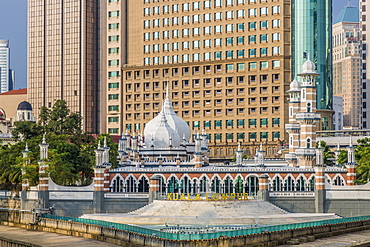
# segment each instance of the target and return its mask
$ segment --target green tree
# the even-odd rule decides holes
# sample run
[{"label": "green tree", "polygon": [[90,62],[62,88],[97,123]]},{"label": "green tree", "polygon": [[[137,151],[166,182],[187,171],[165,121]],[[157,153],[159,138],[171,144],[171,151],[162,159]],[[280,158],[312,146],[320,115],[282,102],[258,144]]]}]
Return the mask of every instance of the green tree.
[{"label": "green tree", "polygon": [[81,114],[77,112],[75,113],[71,113],[67,105],[66,101],[62,100],[57,100],[54,104],[51,110],[45,107],[41,107],[40,112],[39,121],[39,125],[43,126],[44,132],[58,134],[80,135],[82,132],[82,119]]},{"label": "green tree", "polygon": [[24,139],[30,139],[42,134],[42,127],[36,123],[35,122],[21,121],[19,122],[15,122],[14,125],[15,127],[13,131],[12,130],[12,134],[17,140],[20,136],[21,137]]}]

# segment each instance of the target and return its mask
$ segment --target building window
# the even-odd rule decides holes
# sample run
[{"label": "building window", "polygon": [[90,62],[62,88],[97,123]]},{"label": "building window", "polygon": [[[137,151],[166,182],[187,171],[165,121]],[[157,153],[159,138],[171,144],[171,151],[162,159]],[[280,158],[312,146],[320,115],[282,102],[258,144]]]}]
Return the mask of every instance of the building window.
[{"label": "building window", "polygon": [[261,121],[260,122],[261,126],[268,126],[268,119],[267,118],[263,118],[259,120]]},{"label": "building window", "polygon": [[108,117],[108,122],[110,123],[114,122],[118,122],[119,121],[119,117]]},{"label": "building window", "polygon": [[249,119],[249,127],[254,126],[256,126],[257,120],[255,119]]},{"label": "building window", "polygon": [[261,69],[266,68],[268,68],[268,61],[261,61],[260,64]]},{"label": "building window", "polygon": [[211,128],[211,121],[204,121],[204,127],[207,128]]},{"label": "building window", "polygon": [[118,111],[119,110],[118,106],[119,107],[118,105],[112,105],[108,106],[108,111]]},{"label": "building window", "polygon": [[280,118],[273,118],[273,125],[280,125]]},{"label": "building window", "polygon": [[237,133],[237,136],[238,140],[244,140],[245,138],[245,133]]},{"label": "building window", "polygon": [[226,123],[227,127],[233,127],[233,120],[226,120]]},{"label": "building window", "polygon": [[251,132],[250,131],[249,136],[250,141],[252,139],[256,139],[257,135],[257,133],[255,132]]},{"label": "building window", "polygon": [[222,139],[222,134],[220,133],[216,133],[215,136],[215,140],[217,140],[221,141]]},{"label": "building window", "polygon": [[108,29],[111,29],[109,30],[114,29],[118,29],[119,27],[119,23],[113,23],[108,25]]},{"label": "building window", "polygon": [[108,128],[108,133],[111,134],[118,134],[118,128]]},{"label": "building window", "polygon": [[215,127],[220,127],[221,129],[222,125],[222,120],[216,120],[215,123]]},{"label": "building window", "polygon": [[273,138],[278,139],[280,138],[280,132],[273,132]]},{"label": "building window", "polygon": [[249,65],[249,69],[257,69],[257,63],[255,62],[250,62]]},{"label": "building window", "polygon": [[227,140],[233,140],[234,138],[234,134],[232,133],[227,133],[226,136]]},{"label": "building window", "polygon": [[268,132],[261,132],[260,135],[261,139],[268,139]]},{"label": "building window", "polygon": [[119,98],[119,94],[109,94],[108,97],[109,100],[118,100]]}]

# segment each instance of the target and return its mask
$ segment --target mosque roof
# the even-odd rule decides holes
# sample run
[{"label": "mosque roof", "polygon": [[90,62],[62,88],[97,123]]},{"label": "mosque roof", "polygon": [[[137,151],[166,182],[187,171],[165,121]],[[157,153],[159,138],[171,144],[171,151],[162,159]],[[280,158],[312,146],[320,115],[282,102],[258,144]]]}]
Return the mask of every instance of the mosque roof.
[{"label": "mosque roof", "polygon": [[0,95],[16,95],[27,94],[27,88],[23,88],[23,89],[14,90],[8,91],[4,93],[1,93]]},{"label": "mosque roof", "polygon": [[28,110],[32,111],[32,107],[30,103],[26,101],[21,101],[23,102],[19,103],[17,110]]},{"label": "mosque roof", "polygon": [[341,22],[359,22],[359,11],[357,7],[351,5],[350,1],[349,1],[347,6],[346,6],[342,9],[340,13],[336,19],[333,24],[335,24]]}]

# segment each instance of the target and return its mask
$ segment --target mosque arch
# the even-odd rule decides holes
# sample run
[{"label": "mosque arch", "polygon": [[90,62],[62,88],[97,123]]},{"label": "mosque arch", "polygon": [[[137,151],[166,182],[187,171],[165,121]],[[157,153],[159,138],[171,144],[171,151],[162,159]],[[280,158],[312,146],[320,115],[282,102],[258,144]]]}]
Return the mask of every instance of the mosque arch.
[{"label": "mosque arch", "polygon": [[145,177],[144,175],[140,177],[138,181],[138,192],[149,192],[149,181],[146,176]]},{"label": "mosque arch", "polygon": [[344,180],[340,175],[336,175],[332,181],[333,185],[339,186],[343,186],[345,185]]},{"label": "mosque arch", "polygon": [[312,138],[308,137],[306,139],[306,148],[311,148],[312,142],[311,144],[311,139]]},{"label": "mosque arch", "polygon": [[280,175],[281,174],[276,174],[278,175],[275,175],[271,181],[271,190],[274,191],[283,191],[283,180]]},{"label": "mosque arch", "polygon": [[221,191],[221,178],[217,175],[213,176],[213,177],[211,181],[211,191],[214,193],[220,193]]},{"label": "mosque arch", "polygon": [[300,175],[296,180],[295,186],[295,190],[298,191],[306,191],[307,189],[307,182],[306,178],[302,175]]},{"label": "mosque arch", "polygon": [[136,186],[137,182],[135,178],[131,173],[127,178],[126,176],[125,183],[125,192],[132,193],[137,192],[136,190]]},{"label": "mosque arch", "polygon": [[257,176],[258,175],[248,175],[246,179],[245,178],[244,187],[244,193],[248,193],[248,195],[253,196],[257,195],[257,193],[259,190],[259,180]]},{"label": "mosque arch", "polygon": [[180,180],[180,193],[191,193],[191,179],[188,174],[186,174],[182,176]]},{"label": "mosque arch", "polygon": [[112,180],[111,183],[110,188],[110,192],[124,192],[124,181],[123,177],[119,174],[116,174]]},{"label": "mosque arch", "polygon": [[244,181],[243,177],[240,175],[239,175],[235,178],[234,183],[235,194],[236,193],[243,193]]},{"label": "mosque arch", "polygon": [[202,193],[208,192],[208,180],[206,176],[201,176],[199,180],[199,192]]},{"label": "mosque arch", "polygon": [[308,179],[307,190],[310,191],[314,191],[315,189],[315,176],[313,175]]},{"label": "mosque arch", "polygon": [[167,188],[166,184],[166,180],[164,175],[160,173],[157,173],[155,174],[151,177],[156,177],[160,178],[159,184],[160,190],[160,194],[163,195],[166,193],[166,188]]},{"label": "mosque arch", "polygon": [[295,184],[294,178],[290,175],[289,175],[285,177],[284,182],[284,191],[294,191],[294,186],[295,188],[294,184]]},{"label": "mosque arch", "polygon": [[178,193],[179,191],[179,182],[178,178],[174,175],[172,175],[168,178],[167,183],[167,193]]},{"label": "mosque arch", "polygon": [[232,193],[234,192],[233,187],[233,181],[232,177],[229,174],[224,178],[223,183],[223,192],[226,193]]}]

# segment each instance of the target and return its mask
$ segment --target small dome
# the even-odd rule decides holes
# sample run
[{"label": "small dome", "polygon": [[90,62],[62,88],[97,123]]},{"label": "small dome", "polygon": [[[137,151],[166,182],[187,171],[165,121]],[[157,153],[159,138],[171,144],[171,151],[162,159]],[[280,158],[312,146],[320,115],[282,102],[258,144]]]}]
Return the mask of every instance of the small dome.
[{"label": "small dome", "polygon": [[32,111],[32,107],[30,103],[26,101],[21,101],[23,102],[19,103],[17,110],[27,110]]},{"label": "small dome", "polygon": [[290,84],[290,91],[295,91],[299,90],[298,91],[300,90],[300,86],[298,81],[297,81],[295,77],[294,79]]},{"label": "small dome", "polygon": [[304,64],[302,66],[302,73],[301,71],[302,75],[304,73],[317,73],[315,72],[316,68],[315,64],[308,58]]},{"label": "small dome", "polygon": [[[164,114],[162,110],[161,113],[154,119],[150,122],[157,124],[155,128],[151,127],[150,131],[148,131],[146,127],[145,130],[145,143],[147,147],[149,147],[153,144],[155,148],[169,148],[170,146],[175,147],[179,147],[181,143],[180,138],[177,132],[171,128],[167,121],[165,114]],[[152,122],[152,121],[156,119],[156,121]],[[158,122],[158,118],[159,116],[159,120]]]}]

